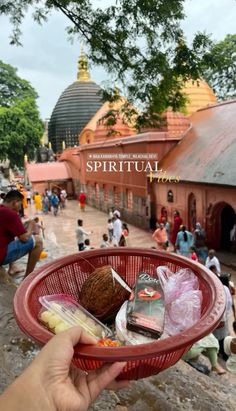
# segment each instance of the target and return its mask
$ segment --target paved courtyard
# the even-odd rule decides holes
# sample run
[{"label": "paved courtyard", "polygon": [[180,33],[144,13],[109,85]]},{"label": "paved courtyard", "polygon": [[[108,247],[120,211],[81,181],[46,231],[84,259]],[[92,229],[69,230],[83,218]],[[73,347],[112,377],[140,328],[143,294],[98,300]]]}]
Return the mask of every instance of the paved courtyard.
[{"label": "paved courtyard", "polygon": [[[59,212],[57,218],[51,215],[43,215],[39,216],[46,228],[45,233],[45,242],[46,248],[51,242],[55,245],[60,255],[67,255],[77,251],[77,244],[75,234],[78,218],[83,219],[83,226],[86,231],[93,231],[89,236],[92,247],[99,248],[102,241],[102,235],[107,232],[107,225],[108,215],[103,212],[87,206],[85,212],[81,212],[77,202],[72,200],[73,201],[68,201],[67,208]],[[136,227],[129,225],[130,232],[128,240],[129,245],[133,247],[151,247],[156,245],[152,238],[151,232],[145,231]],[[31,205],[30,214],[34,214],[34,206]]]}]

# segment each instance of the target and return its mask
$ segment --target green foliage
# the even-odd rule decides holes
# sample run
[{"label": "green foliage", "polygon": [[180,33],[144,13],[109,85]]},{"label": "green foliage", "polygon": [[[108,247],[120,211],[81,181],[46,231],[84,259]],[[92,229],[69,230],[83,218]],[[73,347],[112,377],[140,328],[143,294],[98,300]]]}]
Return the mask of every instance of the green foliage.
[{"label": "green foliage", "polygon": [[9,64],[3,63],[0,59],[0,106],[9,107],[13,104],[19,99],[23,99],[27,97],[32,97],[30,98],[37,99],[37,94],[29,82],[25,80],[20,78],[17,74],[17,70]]},{"label": "green foliage", "polygon": [[225,100],[236,96],[236,34],[232,35],[227,35],[224,40],[213,44],[209,52],[208,58],[211,62],[211,68],[207,67],[204,73],[204,76],[210,85],[214,90],[219,100]]},{"label": "green foliage", "polygon": [[[184,82],[191,78],[195,80],[201,77],[203,71],[212,61],[207,57],[211,42],[205,34],[197,33],[191,45],[187,45],[180,24],[184,16],[183,8],[184,0],[121,0],[111,1],[110,6],[93,6],[90,0],[13,0],[5,0],[3,5],[0,5],[0,12],[4,13],[9,16],[13,26],[12,43],[19,44],[20,40],[20,27],[29,7],[33,12],[33,17],[39,24],[49,17],[50,11],[54,9],[63,13],[71,24],[68,28],[68,35],[85,40],[88,50],[88,56],[91,62],[104,67],[122,87],[122,93],[145,113],[145,119],[153,117],[156,112],[160,113],[170,106],[175,110],[181,110],[185,106],[186,100],[181,91]],[[105,95],[109,97],[108,90]],[[109,93],[111,99],[113,93]]]},{"label": "green foliage", "polygon": [[16,69],[9,65],[0,62],[0,72],[2,73],[0,81],[0,160],[9,159],[12,167],[16,166],[23,167],[23,160],[26,153],[31,161],[35,155],[35,149],[39,146],[44,128],[39,116],[39,112],[36,103],[36,98],[37,94],[30,84],[25,80],[20,79],[16,74]]}]

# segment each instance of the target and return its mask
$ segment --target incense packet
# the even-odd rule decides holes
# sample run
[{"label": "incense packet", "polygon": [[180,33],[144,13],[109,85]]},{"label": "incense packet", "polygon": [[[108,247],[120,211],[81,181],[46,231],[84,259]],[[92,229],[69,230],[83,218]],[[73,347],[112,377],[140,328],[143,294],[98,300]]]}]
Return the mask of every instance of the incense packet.
[{"label": "incense packet", "polygon": [[148,273],[140,272],[137,281],[135,285],[129,301],[128,300],[127,313],[127,329],[149,337],[158,339],[162,335],[164,328],[164,318],[165,314],[163,290],[158,279],[151,277]]}]

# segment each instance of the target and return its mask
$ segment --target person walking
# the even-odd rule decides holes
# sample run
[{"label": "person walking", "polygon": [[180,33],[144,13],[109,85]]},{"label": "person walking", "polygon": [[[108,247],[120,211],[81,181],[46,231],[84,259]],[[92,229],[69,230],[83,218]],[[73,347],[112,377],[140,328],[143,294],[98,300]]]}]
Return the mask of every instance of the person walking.
[{"label": "person walking", "polygon": [[85,211],[86,197],[86,196],[82,190],[81,191],[79,195],[79,200],[80,210],[84,212]]},{"label": "person walking", "polygon": [[42,206],[41,195],[37,192],[36,192],[34,197],[34,201],[36,210],[36,214],[40,212],[42,210]]},{"label": "person walking", "polygon": [[164,225],[164,227],[166,231],[168,243],[168,245],[170,244],[171,236],[171,228],[170,224],[166,219],[165,217],[162,218],[162,222]]},{"label": "person walking", "polygon": [[175,246],[177,235],[183,222],[181,217],[179,211],[175,210],[174,215],[174,219],[172,232],[171,237],[171,243]]},{"label": "person walking", "polygon": [[27,189],[26,196],[27,200],[27,204],[29,204],[30,206],[31,202],[31,193],[30,189]]},{"label": "person walking", "polygon": [[109,241],[111,244],[113,237],[113,223],[111,217],[110,219],[109,217],[107,226],[108,234]]},{"label": "person walking", "polygon": [[59,208],[59,205],[60,201],[56,193],[54,192],[53,191],[51,198],[51,205],[53,208],[53,212],[54,216],[57,216]]},{"label": "person walking", "polygon": [[122,223],[119,217],[115,213],[113,220],[113,236],[115,243],[114,245],[117,246],[119,245],[120,237],[121,239],[122,229]]},{"label": "person walking", "polygon": [[204,230],[199,222],[197,222],[196,225],[196,227],[194,231],[194,246],[196,249],[197,255],[202,259],[203,263],[205,263],[207,256],[207,250],[208,252],[206,245],[206,237],[205,230]]},{"label": "person walking", "polygon": [[157,222],[157,228],[153,234],[152,237],[156,242],[157,244],[156,248],[160,251],[166,250],[168,246],[167,241],[168,243],[168,239],[166,230],[163,223],[158,224]]},{"label": "person walking", "polygon": [[83,225],[83,220],[79,219],[77,221],[78,227],[76,229],[76,237],[79,251],[83,251],[85,246],[84,244],[85,240],[85,236],[89,236],[92,232],[93,231],[88,231],[88,232],[84,230]]},{"label": "person walking", "polygon": [[175,245],[175,249],[176,249],[178,254],[188,257],[191,257],[190,247],[191,248],[193,244],[193,236],[191,232],[187,231],[185,225],[181,226],[181,230],[178,232]]}]

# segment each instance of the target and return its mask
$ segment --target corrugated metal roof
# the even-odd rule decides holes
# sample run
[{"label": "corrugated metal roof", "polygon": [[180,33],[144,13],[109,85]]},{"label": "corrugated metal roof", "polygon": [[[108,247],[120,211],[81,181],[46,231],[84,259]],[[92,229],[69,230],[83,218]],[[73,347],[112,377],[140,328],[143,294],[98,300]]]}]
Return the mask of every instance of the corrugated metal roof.
[{"label": "corrugated metal roof", "polygon": [[183,138],[164,158],[160,163],[160,167],[164,170],[166,170],[168,175],[175,176],[180,176],[180,180],[191,182],[207,183],[236,186],[236,100],[232,101],[226,102],[201,110],[193,114],[189,119],[192,124],[192,128]]},{"label": "corrugated metal roof", "polygon": [[70,171],[65,162],[53,162],[51,163],[40,163],[32,164],[28,163],[26,167],[29,180],[32,183],[42,181],[52,181],[70,179],[71,177]]}]

